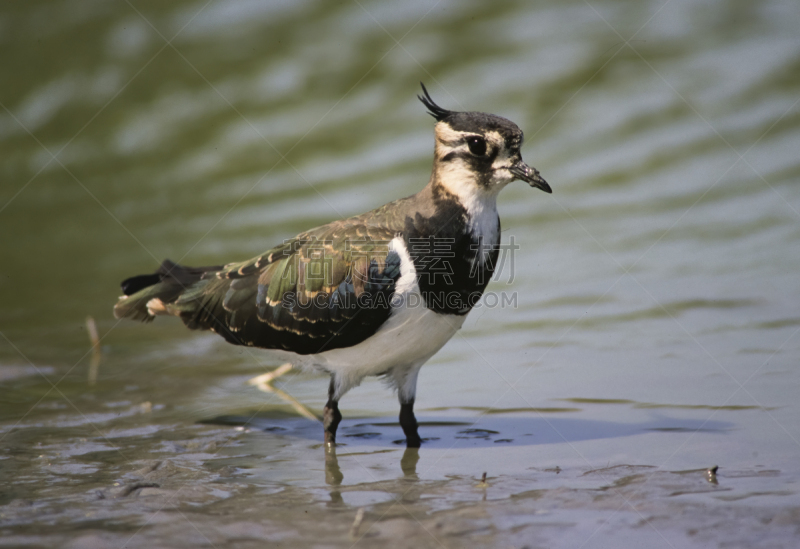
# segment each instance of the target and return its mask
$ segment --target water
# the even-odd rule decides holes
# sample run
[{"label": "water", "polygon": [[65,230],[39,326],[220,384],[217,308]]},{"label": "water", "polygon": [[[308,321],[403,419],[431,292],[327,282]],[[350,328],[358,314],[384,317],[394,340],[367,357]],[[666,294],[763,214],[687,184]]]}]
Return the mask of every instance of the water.
[{"label": "water", "polygon": [[[798,405],[800,340],[800,117],[800,10],[795,2],[672,2],[447,3],[195,2],[144,5],[87,1],[5,5],[0,11],[0,47],[4,50],[0,91],[0,333],[0,529],[3,546],[256,546],[268,541],[315,545],[516,545],[573,547],[796,546],[800,514]],[[213,264],[252,257],[297,232],[416,192],[429,178],[433,124],[415,97],[420,79],[446,108],[490,111],[513,119],[527,134],[522,156],[554,186],[552,197],[515,183],[500,196],[504,242],[520,245],[488,290],[513,304],[475,309],[461,331],[421,372],[417,408],[425,443],[418,455],[403,453],[395,400],[377,380],[369,380],[343,398],[342,448],[326,457],[318,425],[297,415],[297,405],[320,412],[328,380],[291,373],[275,384],[283,393],[264,394],[246,381],[276,366],[253,350],[236,348],[164,318],[148,326],[116,321],[110,312],[123,277],[153,269],[165,257],[190,264]],[[96,319],[103,352],[92,359],[85,317]],[[719,464],[716,485],[704,472]],[[358,508],[364,508],[362,524],[352,528]]]}]

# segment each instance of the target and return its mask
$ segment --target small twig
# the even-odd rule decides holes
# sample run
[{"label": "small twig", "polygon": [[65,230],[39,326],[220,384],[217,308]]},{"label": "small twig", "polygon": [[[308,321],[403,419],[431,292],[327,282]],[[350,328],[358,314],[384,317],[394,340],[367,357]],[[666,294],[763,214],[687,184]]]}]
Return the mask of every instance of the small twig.
[{"label": "small twig", "polygon": [[100,340],[95,320],[90,315],[86,319],[86,326],[92,348],[92,353],[88,375],[88,382],[90,386],[96,384],[99,368],[101,356]]},{"label": "small twig", "polygon": [[358,531],[363,521],[364,515],[364,508],[362,507],[357,510],[350,532],[351,538],[356,538],[358,534]]},{"label": "small twig", "polygon": [[98,333],[96,323],[92,316],[88,316],[86,319],[86,324],[88,333],[93,350],[99,352],[100,342]]},{"label": "small twig", "polygon": [[271,382],[277,377],[286,373],[292,369],[292,365],[287,363],[281,366],[272,372],[255,377],[249,380],[248,384],[255,386],[259,390],[276,395],[285,401],[301,416],[316,422],[322,421],[309,408],[287,393],[279,389],[272,386]]}]

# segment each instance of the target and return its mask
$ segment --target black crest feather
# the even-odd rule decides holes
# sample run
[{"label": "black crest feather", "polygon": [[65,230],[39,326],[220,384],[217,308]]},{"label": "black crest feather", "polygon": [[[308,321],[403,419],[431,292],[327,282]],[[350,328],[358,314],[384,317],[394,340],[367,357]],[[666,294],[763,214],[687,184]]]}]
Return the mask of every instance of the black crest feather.
[{"label": "black crest feather", "polygon": [[434,117],[437,121],[441,121],[455,112],[443,108],[437,105],[430,96],[424,84],[420,81],[424,96],[418,95],[418,99],[425,105],[428,110],[430,115]]}]

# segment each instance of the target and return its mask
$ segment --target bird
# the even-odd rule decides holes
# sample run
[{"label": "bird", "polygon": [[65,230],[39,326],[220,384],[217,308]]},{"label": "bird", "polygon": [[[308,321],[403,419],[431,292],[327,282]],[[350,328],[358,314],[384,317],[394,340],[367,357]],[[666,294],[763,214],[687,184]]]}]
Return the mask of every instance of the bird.
[{"label": "bird", "polygon": [[419,448],[422,443],[414,410],[419,369],[460,329],[471,309],[478,303],[495,269],[499,251],[501,229],[496,196],[511,182],[520,180],[549,194],[553,190],[537,170],[521,160],[522,130],[510,120],[489,113],[448,110],[436,104],[422,82],[422,95],[416,96],[435,120],[433,169],[428,183],[416,194],[390,202],[369,212],[310,229],[249,260],[213,266],[187,267],[165,259],[155,273],[130,277],[121,282],[123,294],[113,309],[116,317],[150,322],[157,316],[177,316],[192,330],[211,330],[232,344],[267,349],[270,356],[299,368],[329,374],[328,399],[322,414],[324,444],[335,447],[337,428],[342,418],[338,405],[342,396],[368,376],[381,376],[396,393],[400,404],[399,420],[408,448]]}]

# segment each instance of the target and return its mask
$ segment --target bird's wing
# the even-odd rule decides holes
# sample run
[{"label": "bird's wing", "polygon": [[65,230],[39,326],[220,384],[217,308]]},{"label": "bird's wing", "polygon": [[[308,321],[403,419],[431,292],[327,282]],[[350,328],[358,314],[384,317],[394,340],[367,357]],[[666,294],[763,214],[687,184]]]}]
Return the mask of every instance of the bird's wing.
[{"label": "bird's wing", "polygon": [[195,329],[211,329],[235,344],[291,351],[300,354],[310,354],[354,345],[373,335],[390,314],[392,297],[401,274],[401,257],[389,246],[394,235],[389,229],[336,223],[307,232],[251,260],[227,265],[218,271],[205,273],[202,279],[188,288],[174,302],[163,304],[164,312],[181,317],[188,327]]}]

